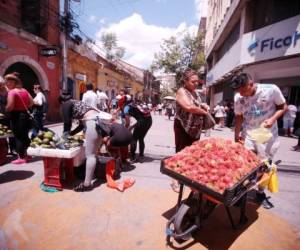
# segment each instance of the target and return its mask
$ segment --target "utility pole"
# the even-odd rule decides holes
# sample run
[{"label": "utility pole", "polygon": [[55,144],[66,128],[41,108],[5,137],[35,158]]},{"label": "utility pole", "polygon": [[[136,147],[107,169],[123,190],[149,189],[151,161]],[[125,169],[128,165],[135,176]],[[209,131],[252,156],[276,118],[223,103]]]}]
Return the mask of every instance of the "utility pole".
[{"label": "utility pole", "polygon": [[67,64],[67,49],[68,51],[67,44],[67,39],[68,33],[67,35],[68,30],[67,25],[68,27],[68,20],[67,20],[69,12],[69,0],[64,0],[64,21],[62,37],[62,54],[63,58],[62,77],[62,89],[63,91],[67,91],[67,73],[68,69]]}]

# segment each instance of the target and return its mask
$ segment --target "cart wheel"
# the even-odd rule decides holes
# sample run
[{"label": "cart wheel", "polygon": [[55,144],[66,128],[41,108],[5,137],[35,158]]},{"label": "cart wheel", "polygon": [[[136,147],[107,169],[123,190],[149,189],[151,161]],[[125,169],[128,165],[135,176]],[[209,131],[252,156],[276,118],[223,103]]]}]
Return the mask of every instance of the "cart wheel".
[{"label": "cart wheel", "polygon": [[187,240],[191,238],[191,233],[193,232],[190,232],[185,235],[184,235],[185,232],[193,226],[195,225],[195,215],[193,215],[192,210],[190,207],[183,203],[180,207],[178,211],[175,216],[174,227],[175,231],[177,235],[184,234],[179,237],[181,238],[179,239],[186,240]]}]

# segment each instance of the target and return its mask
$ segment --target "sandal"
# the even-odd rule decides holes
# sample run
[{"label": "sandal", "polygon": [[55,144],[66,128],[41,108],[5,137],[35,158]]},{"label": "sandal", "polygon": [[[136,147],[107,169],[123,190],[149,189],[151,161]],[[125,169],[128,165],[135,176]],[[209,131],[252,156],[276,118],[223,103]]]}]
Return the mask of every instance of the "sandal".
[{"label": "sandal", "polygon": [[85,187],[84,182],[81,183],[77,186],[72,189],[76,192],[81,192],[90,191],[94,188],[93,187],[92,185],[86,186]]}]

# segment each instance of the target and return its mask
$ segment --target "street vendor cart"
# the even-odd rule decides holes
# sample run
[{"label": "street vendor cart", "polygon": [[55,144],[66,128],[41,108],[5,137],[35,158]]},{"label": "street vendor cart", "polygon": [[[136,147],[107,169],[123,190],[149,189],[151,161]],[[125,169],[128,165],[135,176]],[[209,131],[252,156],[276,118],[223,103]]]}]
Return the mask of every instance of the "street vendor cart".
[{"label": "street vendor cart", "polygon": [[[192,233],[200,229],[203,224],[203,220],[207,218],[217,205],[223,204],[226,210],[230,223],[234,229],[242,225],[247,223],[246,208],[247,195],[249,191],[256,187],[260,181],[263,174],[269,170],[267,165],[258,161],[253,153],[242,148],[247,155],[240,157],[236,147],[241,149],[242,145],[236,145],[228,140],[218,139],[203,141],[199,142],[200,146],[198,146],[194,143],[191,147],[186,148],[172,157],[168,157],[162,160],[160,169],[162,173],[167,175],[178,181],[180,187],[178,197],[175,214],[169,220],[166,227],[167,241],[172,237],[177,240],[188,240],[192,235]],[[235,223],[230,209],[233,205],[240,209],[240,218],[238,223]],[[240,164],[235,164],[231,157],[239,157],[235,160],[241,162],[245,159],[246,165],[249,163],[245,170],[238,165]],[[187,199],[183,200],[183,190],[184,186],[188,186],[191,190]],[[224,186],[222,181],[227,181],[229,175],[234,176],[234,181],[228,179],[228,185]],[[227,151],[231,147],[235,150],[231,156]],[[209,160],[202,159],[204,155],[209,155]],[[193,163],[194,160],[199,163],[205,163],[201,165]],[[221,155],[223,147],[226,154]],[[223,165],[219,168],[218,164]],[[212,151],[215,146],[215,152]],[[222,141],[219,144],[218,140]]]}]

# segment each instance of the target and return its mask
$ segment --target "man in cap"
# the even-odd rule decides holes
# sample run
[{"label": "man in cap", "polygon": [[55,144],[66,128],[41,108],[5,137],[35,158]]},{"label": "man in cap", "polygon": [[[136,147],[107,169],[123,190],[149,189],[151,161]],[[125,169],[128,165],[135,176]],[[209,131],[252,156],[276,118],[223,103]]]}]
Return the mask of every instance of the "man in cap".
[{"label": "man in cap", "polygon": [[[262,159],[272,159],[278,149],[279,145],[277,121],[285,112],[287,106],[284,98],[279,88],[273,84],[258,84],[254,82],[249,74],[245,73],[241,73],[232,79],[232,87],[236,92],[234,99],[235,125],[235,131],[234,135],[235,141],[244,144],[245,147],[250,149],[257,153]],[[269,128],[273,136],[266,142],[262,144],[259,144],[250,137],[248,132],[259,127]],[[257,196],[265,208],[271,208],[272,204],[267,200],[264,192],[261,189]]]}]

